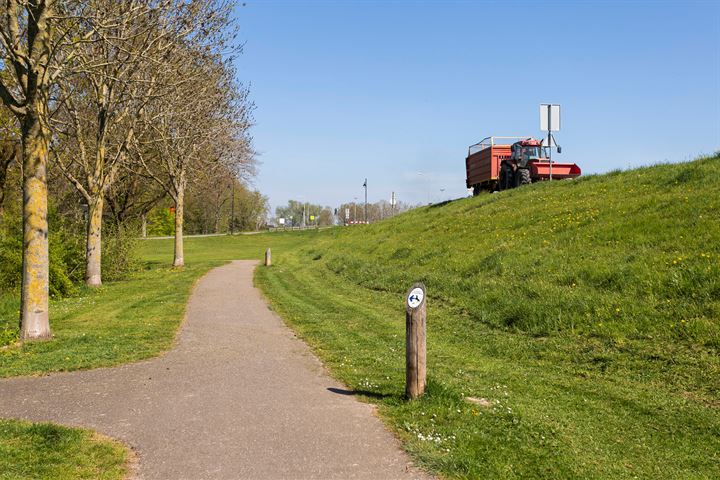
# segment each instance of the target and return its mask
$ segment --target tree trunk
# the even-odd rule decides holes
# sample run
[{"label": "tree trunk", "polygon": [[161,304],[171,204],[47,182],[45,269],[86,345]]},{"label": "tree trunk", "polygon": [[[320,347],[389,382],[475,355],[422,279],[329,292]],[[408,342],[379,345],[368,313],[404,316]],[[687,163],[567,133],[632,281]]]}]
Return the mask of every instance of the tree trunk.
[{"label": "tree trunk", "polygon": [[20,340],[46,339],[51,337],[48,312],[49,276],[48,228],[47,217],[47,174],[48,141],[38,116],[41,106],[36,106],[26,115],[22,122],[23,166],[23,265],[21,295],[20,328]]},{"label": "tree trunk", "polygon": [[90,201],[88,207],[88,216],[86,242],[86,266],[85,279],[86,285],[93,287],[102,285],[101,274],[101,262],[102,258],[101,253],[102,216],[103,212],[104,197],[101,193],[94,201]]},{"label": "tree trunk", "polygon": [[181,188],[177,193],[175,201],[175,245],[173,267],[180,267],[184,266],[183,238],[184,192],[184,188]]},{"label": "tree trunk", "polygon": [[147,236],[147,219],[146,214],[142,214],[141,218],[142,222],[141,227],[141,232],[142,238],[146,238]]}]

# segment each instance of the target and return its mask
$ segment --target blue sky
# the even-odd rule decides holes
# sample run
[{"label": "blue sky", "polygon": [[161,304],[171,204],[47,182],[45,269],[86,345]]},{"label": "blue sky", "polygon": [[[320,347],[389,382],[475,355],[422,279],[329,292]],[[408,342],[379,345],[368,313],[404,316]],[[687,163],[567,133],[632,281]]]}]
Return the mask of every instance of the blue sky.
[{"label": "blue sky", "polygon": [[681,161],[720,149],[720,2],[430,2],[248,1],[236,11],[245,48],[237,63],[239,79],[249,86],[256,106],[253,133],[261,164],[255,187],[270,198],[273,208],[292,198],[331,206],[363,196],[362,182],[367,176],[369,201],[388,199],[394,190],[400,200],[413,203],[465,196],[464,161],[469,145],[489,135],[539,135],[538,103],[562,104],[562,130],[556,137],[563,150],[558,160],[578,163],[586,174],[668,161]]}]

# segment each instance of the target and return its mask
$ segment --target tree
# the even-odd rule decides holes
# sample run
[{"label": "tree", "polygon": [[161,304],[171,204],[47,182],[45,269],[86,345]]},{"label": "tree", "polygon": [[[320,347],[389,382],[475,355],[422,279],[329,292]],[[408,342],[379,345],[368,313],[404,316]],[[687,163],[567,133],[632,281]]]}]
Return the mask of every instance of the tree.
[{"label": "tree", "polygon": [[252,106],[247,100],[247,90],[235,83],[231,60],[224,58],[222,50],[228,41],[229,27],[225,3],[218,5],[213,2],[197,2],[206,9],[192,13],[199,18],[203,28],[181,46],[166,55],[164,66],[167,70],[161,78],[182,78],[166,95],[145,109],[145,123],[147,135],[137,143],[137,156],[144,172],[164,189],[175,204],[175,236],[173,266],[180,267],[184,265],[183,235],[186,191],[189,183],[224,168],[236,172],[252,170],[252,152],[248,134]]},{"label": "tree", "polygon": [[74,59],[73,65],[58,86],[62,98],[58,115],[53,117],[57,138],[54,150],[58,166],[83,198],[87,206],[85,282],[90,286],[102,285],[101,265],[102,253],[102,223],[105,200],[128,156],[129,145],[135,134],[140,116],[147,103],[160,94],[157,73],[152,68],[155,62],[160,62],[175,40],[175,31],[161,28],[160,12],[171,4],[165,4],[153,9],[139,1],[91,0],[78,5],[72,35],[85,40],[73,43],[67,54]]},{"label": "tree", "polygon": [[227,126],[218,121],[215,110],[222,100],[218,86],[218,70],[212,69],[202,73],[193,69],[201,70],[209,66],[196,63],[189,51],[178,62],[177,67],[183,76],[206,79],[202,83],[188,82],[180,85],[160,102],[147,124],[152,135],[149,141],[155,143],[155,148],[147,150],[157,158],[151,164],[141,150],[138,155],[147,173],[163,187],[175,204],[175,242],[173,266],[180,267],[184,265],[183,231],[184,221],[185,195],[190,177],[202,175],[208,170],[213,170],[220,157],[214,142]]},{"label": "tree", "polygon": [[269,199],[257,191],[251,191],[241,185],[236,190],[237,202],[236,213],[234,219],[236,229],[243,231],[259,231],[265,224],[269,208]]},{"label": "tree", "polygon": [[277,218],[284,218],[287,225],[298,226],[296,225],[309,226],[328,226],[333,224],[333,213],[330,207],[324,207],[320,205],[294,200],[289,200],[286,206],[277,207],[275,212]]},{"label": "tree", "polygon": [[51,0],[6,0],[0,12],[0,58],[10,74],[0,79],[0,97],[3,103],[17,118],[20,125],[22,152],[23,182],[23,266],[21,290],[20,331],[21,340],[45,339],[51,336],[48,311],[49,267],[47,205],[47,170],[49,137],[49,103],[51,86],[63,69],[55,63],[55,54],[61,50],[62,32],[54,32],[58,20],[55,2]]},{"label": "tree", "polygon": [[[413,207],[399,200],[393,208],[387,200],[381,200],[375,203],[368,204],[368,222],[373,223],[388,218],[394,215],[408,210]],[[342,203],[338,208],[338,221],[342,224],[348,221],[360,221],[364,220],[364,204],[354,202]],[[349,218],[345,217],[346,209],[349,211]]]},{"label": "tree", "polygon": [[[130,169],[122,168],[118,173],[117,179],[109,187],[106,194],[106,202],[109,213],[117,226],[122,224],[131,219],[140,219],[145,229],[148,213],[167,197],[166,192],[150,178],[137,174]],[[143,230],[144,237],[147,230]]]}]

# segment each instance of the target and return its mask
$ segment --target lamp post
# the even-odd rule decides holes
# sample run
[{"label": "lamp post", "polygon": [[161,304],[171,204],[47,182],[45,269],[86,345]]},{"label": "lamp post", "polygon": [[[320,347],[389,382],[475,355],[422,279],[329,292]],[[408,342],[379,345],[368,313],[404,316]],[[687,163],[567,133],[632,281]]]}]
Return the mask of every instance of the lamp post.
[{"label": "lamp post", "polygon": [[365,195],[364,214],[364,219],[366,225],[368,223],[367,208],[367,178],[366,178],[364,183],[363,186],[365,190]]}]

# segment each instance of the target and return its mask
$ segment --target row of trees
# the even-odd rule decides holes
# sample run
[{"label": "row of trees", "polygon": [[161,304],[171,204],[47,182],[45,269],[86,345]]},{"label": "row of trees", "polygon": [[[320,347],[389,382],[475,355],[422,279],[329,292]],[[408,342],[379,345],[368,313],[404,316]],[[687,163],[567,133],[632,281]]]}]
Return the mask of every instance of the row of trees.
[{"label": "row of trees", "polygon": [[192,182],[215,182],[217,178],[230,179],[231,186],[255,172],[249,132],[252,108],[245,88],[236,82],[232,60],[239,50],[233,43],[237,30],[231,21],[233,2],[222,0],[84,0],[69,2],[48,0],[6,0],[0,7],[0,99],[14,118],[6,127],[2,159],[19,154],[22,174],[23,261],[20,339],[49,338],[48,299],[48,168],[57,169],[81,199],[86,209],[85,282],[92,287],[102,284],[102,220],[109,215],[119,222],[134,216],[143,216],[165,198],[170,198],[174,208],[175,243],[173,265],[184,265],[183,236],[186,193]]},{"label": "row of trees", "polygon": [[[352,202],[344,203],[336,208],[308,203],[295,200],[289,200],[287,205],[276,208],[275,213],[276,219],[283,218],[286,226],[321,226],[342,225],[349,222],[366,221],[364,203]],[[383,200],[367,204],[367,221],[373,223],[390,217],[396,214],[409,210],[412,206],[403,202],[398,202],[393,206],[388,201]]]}]

